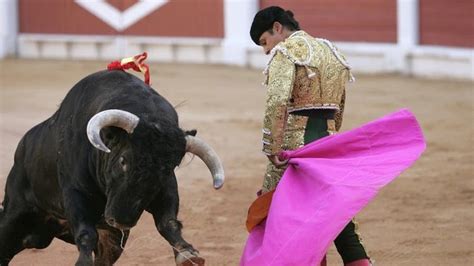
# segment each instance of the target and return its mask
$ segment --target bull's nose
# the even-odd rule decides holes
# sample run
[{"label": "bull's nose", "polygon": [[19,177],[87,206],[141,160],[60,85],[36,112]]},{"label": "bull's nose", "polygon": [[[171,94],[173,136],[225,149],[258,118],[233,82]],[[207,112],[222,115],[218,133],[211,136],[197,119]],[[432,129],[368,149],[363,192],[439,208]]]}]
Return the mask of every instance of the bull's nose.
[{"label": "bull's nose", "polygon": [[133,226],[129,226],[118,223],[114,218],[110,217],[106,217],[105,220],[107,224],[111,226],[120,230],[127,230],[131,228]]}]

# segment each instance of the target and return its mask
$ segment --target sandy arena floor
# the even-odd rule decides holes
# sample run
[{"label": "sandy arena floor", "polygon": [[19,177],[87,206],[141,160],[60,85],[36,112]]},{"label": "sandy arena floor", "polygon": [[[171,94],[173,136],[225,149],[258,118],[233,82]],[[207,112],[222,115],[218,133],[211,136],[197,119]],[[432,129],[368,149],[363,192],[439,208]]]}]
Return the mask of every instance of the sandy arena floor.
[{"label": "sandy arena floor", "polygon": [[[396,75],[369,76],[357,75],[357,81],[348,88],[346,112],[343,129],[350,129],[403,107],[408,107],[416,114],[423,128],[428,144],[427,150],[419,161],[382,191],[376,199],[357,216],[366,246],[378,265],[474,265],[474,96],[473,82],[428,80],[403,77]],[[209,142],[221,156],[226,170],[227,180],[223,190],[213,191],[207,167],[199,160],[188,157],[177,171],[181,200],[180,219],[184,222],[184,237],[196,247],[207,260],[207,265],[237,265],[247,234],[244,224],[248,207],[260,185],[266,162],[265,156],[260,152],[261,125],[265,90],[260,84],[263,79],[260,71],[224,66],[151,64],[153,87],[175,105],[179,105],[178,111],[183,129],[197,128],[199,136]],[[18,141],[29,128],[49,117],[55,110],[66,93],[75,83],[88,74],[105,68],[108,62],[78,62],[8,60],[0,62],[0,200],[3,199],[5,179],[12,165],[13,155]],[[173,265],[174,261],[170,247],[155,229],[150,215],[144,213],[139,223],[132,231],[130,239],[118,265]],[[29,250],[21,252],[12,261],[11,265],[73,265],[78,255],[76,247],[57,240],[44,250]],[[329,265],[342,265],[334,247],[329,252]]]}]

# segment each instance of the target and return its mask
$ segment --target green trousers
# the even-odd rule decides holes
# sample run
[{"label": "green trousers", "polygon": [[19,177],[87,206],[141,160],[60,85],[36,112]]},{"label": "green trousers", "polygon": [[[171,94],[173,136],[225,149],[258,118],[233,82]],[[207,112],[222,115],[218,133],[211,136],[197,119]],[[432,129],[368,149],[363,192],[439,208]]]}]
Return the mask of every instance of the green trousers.
[{"label": "green trousers", "polygon": [[[338,252],[341,256],[343,261],[345,264],[350,262],[362,259],[367,259],[369,258],[365,249],[361,242],[361,238],[357,232],[357,225],[353,219],[346,226],[337,237],[334,242]],[[310,115],[307,122],[304,137],[304,141],[305,145],[321,138],[329,135],[328,130],[327,120],[331,118],[326,113],[320,114],[316,113]]]}]

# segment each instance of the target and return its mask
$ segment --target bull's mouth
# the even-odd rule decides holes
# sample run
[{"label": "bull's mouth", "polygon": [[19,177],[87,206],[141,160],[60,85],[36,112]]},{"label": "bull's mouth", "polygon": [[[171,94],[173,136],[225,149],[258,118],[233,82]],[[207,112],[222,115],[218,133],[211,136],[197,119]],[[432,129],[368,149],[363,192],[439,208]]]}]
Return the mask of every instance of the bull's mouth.
[{"label": "bull's mouth", "polygon": [[122,230],[128,230],[132,228],[136,224],[131,225],[127,225],[119,223],[113,218],[109,217],[106,217],[105,220],[108,225],[117,229]]}]

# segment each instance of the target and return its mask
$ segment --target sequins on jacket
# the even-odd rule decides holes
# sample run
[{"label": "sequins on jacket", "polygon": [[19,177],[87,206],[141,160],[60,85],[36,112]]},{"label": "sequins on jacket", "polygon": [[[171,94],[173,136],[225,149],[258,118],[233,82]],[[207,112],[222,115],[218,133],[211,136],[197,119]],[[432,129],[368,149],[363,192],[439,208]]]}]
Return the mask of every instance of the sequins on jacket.
[{"label": "sequins on jacket", "polygon": [[[287,138],[285,131],[290,124],[289,118],[292,112],[313,109],[333,109],[342,111],[346,81],[354,79],[350,72],[350,67],[332,43],[324,39],[314,38],[303,31],[297,31],[284,41],[273,48],[271,54],[271,58],[264,72],[266,76],[267,94],[263,126],[263,152],[268,155],[274,155],[291,145],[294,150],[295,144],[284,143]],[[336,125],[340,126],[343,112],[336,115]]]}]

